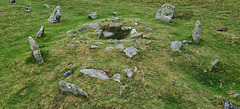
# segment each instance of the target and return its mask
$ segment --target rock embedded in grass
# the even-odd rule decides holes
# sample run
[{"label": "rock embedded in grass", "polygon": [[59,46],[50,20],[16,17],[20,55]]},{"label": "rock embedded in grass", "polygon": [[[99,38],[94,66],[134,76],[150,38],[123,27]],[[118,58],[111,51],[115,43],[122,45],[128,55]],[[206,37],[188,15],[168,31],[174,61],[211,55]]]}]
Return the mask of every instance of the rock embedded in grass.
[{"label": "rock embedded in grass", "polygon": [[121,85],[120,88],[121,88],[120,91],[120,96],[121,96],[123,91],[125,88],[126,86],[127,88],[127,84],[123,85]]},{"label": "rock embedded in grass", "polygon": [[128,27],[124,26],[126,27],[121,27],[121,30],[126,31],[131,30],[131,27]]},{"label": "rock embedded in grass", "polygon": [[113,32],[109,32],[105,31],[104,30],[103,35],[105,38],[111,38],[109,37],[114,36],[114,33]]},{"label": "rock embedded in grass", "polygon": [[42,26],[36,36],[36,38],[39,38],[43,36],[44,34],[44,26]]},{"label": "rock embedded in grass", "polygon": [[96,77],[102,79],[109,79],[109,78],[103,70],[95,69],[83,69],[79,71],[82,73],[88,75],[92,77]]},{"label": "rock embedded in grass", "polygon": [[114,47],[117,49],[124,49],[124,45],[120,44],[119,44]]},{"label": "rock embedded in grass", "polygon": [[50,8],[50,6],[46,4],[44,4],[45,7]]},{"label": "rock embedded in grass", "polygon": [[209,72],[211,72],[213,68],[219,61],[217,60],[215,60],[212,64],[210,68]]},{"label": "rock embedded in grass", "polygon": [[153,42],[151,41],[149,41],[145,44],[147,45]]},{"label": "rock embedded in grass", "polygon": [[111,50],[115,48],[112,46],[108,46],[110,47],[106,47],[105,50]]},{"label": "rock embedded in grass", "polygon": [[98,17],[97,13],[96,12],[92,12],[94,13],[88,14],[89,19],[97,19]]},{"label": "rock embedded in grass", "polygon": [[127,73],[127,76],[128,78],[132,77],[133,73],[132,70],[128,69],[122,69],[122,71]]},{"label": "rock embedded in grass", "polygon": [[180,50],[181,46],[182,48],[182,43],[179,41],[173,41],[172,43],[171,41],[171,46],[169,47],[171,47],[173,51],[177,51]]},{"label": "rock embedded in grass", "polygon": [[[91,27],[99,29],[100,27],[99,23],[97,22],[93,23],[87,24],[82,25],[86,28]],[[85,28],[84,32],[86,30]],[[80,30],[81,32],[81,29]]]},{"label": "rock embedded in grass", "polygon": [[30,9],[31,8],[26,7],[25,6],[24,11],[28,13],[31,12]]},{"label": "rock embedded in grass", "polygon": [[124,50],[124,51],[128,57],[132,58],[135,54],[136,55],[139,50],[134,47],[129,47]]},{"label": "rock embedded in grass", "polygon": [[65,75],[63,76],[67,77],[73,74],[73,71],[71,70],[69,70],[63,74]]},{"label": "rock embedded in grass", "polygon": [[142,43],[138,40],[134,41],[138,44],[140,44]]},{"label": "rock embedded in grass", "polygon": [[35,40],[31,37],[29,36],[28,40],[29,40],[30,45],[33,52],[34,57],[40,65],[41,64],[43,63],[43,58],[42,58],[40,50],[38,46],[37,42],[35,42]]},{"label": "rock embedded in grass", "polygon": [[227,100],[226,99],[222,99],[222,104],[223,102],[224,109],[239,109],[240,107],[238,108],[233,104]]},{"label": "rock embedded in grass", "polygon": [[119,41],[127,43],[129,43],[133,41],[130,39],[123,39]]},{"label": "rock embedded in grass", "polygon": [[191,43],[190,41],[184,40],[183,39],[182,43],[187,45]]},{"label": "rock embedded in grass", "polygon": [[169,22],[171,21],[175,11],[175,6],[174,6],[170,4],[163,4],[162,6],[157,12],[155,16],[155,19],[159,19],[164,21]]},{"label": "rock embedded in grass", "polygon": [[99,47],[96,45],[91,45],[91,47],[89,48],[93,49]]},{"label": "rock embedded in grass", "polygon": [[101,42],[95,42],[95,44],[104,44]]},{"label": "rock embedded in grass", "polygon": [[119,41],[112,40],[108,40],[107,42],[111,44],[119,43],[117,42]]},{"label": "rock embedded in grass", "polygon": [[119,27],[123,24],[121,23],[119,23],[111,22],[109,25],[109,27]]},{"label": "rock embedded in grass", "polygon": [[199,43],[201,34],[201,25],[200,21],[197,21],[195,25],[195,27],[192,33],[192,37],[195,43]]},{"label": "rock embedded in grass", "polygon": [[137,37],[142,35],[136,31],[138,30],[136,30],[136,29],[132,29],[130,33],[130,37]]},{"label": "rock embedded in grass", "polygon": [[119,74],[115,74],[113,77],[114,80],[120,82],[121,75]]},{"label": "rock embedded in grass", "polygon": [[49,16],[48,22],[52,23],[56,23],[60,22],[61,14],[61,7],[59,6],[57,6],[54,10],[50,17]]},{"label": "rock embedded in grass", "polygon": [[71,93],[76,96],[82,95],[86,97],[88,97],[88,94],[79,87],[77,85],[65,82],[66,81],[61,80],[59,83],[60,89],[62,92],[66,92]]}]

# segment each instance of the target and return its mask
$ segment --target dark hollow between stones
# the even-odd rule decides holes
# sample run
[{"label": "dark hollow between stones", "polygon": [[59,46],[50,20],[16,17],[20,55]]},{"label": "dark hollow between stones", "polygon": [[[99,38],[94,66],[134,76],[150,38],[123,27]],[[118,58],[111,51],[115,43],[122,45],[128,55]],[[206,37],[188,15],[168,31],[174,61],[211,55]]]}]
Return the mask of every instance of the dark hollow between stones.
[{"label": "dark hollow between stones", "polygon": [[103,32],[100,37],[102,39],[118,39],[116,40],[124,39],[129,36],[130,32],[130,30],[122,30],[121,27],[107,27],[109,28],[104,28],[102,29],[104,33],[105,31],[108,32],[112,32],[115,34],[113,36],[106,38],[104,37]]}]

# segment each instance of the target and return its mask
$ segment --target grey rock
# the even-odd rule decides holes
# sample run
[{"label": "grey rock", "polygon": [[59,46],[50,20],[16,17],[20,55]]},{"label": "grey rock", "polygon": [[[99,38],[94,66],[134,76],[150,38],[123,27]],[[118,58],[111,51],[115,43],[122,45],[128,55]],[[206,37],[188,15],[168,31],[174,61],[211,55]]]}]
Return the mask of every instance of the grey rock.
[{"label": "grey rock", "polygon": [[234,93],[234,97],[236,97],[240,96],[240,94],[236,93]]},{"label": "grey rock", "polygon": [[67,44],[67,46],[74,46],[74,44],[70,43],[71,44]]},{"label": "grey rock", "polygon": [[98,38],[100,38],[103,32],[103,30],[100,30],[98,33]]},{"label": "grey rock", "polygon": [[60,22],[61,14],[61,7],[59,6],[57,6],[54,10],[50,17],[49,16],[48,22],[52,23],[56,23]]},{"label": "grey rock", "polygon": [[135,66],[134,69],[135,73],[138,69],[137,66]]},{"label": "grey rock", "polygon": [[44,34],[44,26],[42,26],[36,36],[36,38],[39,38],[43,36]]},{"label": "grey rock", "polygon": [[133,41],[130,39],[123,39],[119,41],[127,43],[129,43]]},{"label": "grey rock", "polygon": [[138,40],[136,40],[137,45],[138,44],[140,44],[142,43]]},{"label": "grey rock", "polygon": [[108,40],[108,43],[113,44],[117,43],[119,41],[112,40]]},{"label": "grey rock", "polygon": [[105,38],[109,38],[110,37],[115,35],[113,34],[115,33],[111,32],[104,31],[103,34]]},{"label": "grey rock", "polygon": [[137,23],[133,23],[133,26],[137,26],[139,24]]},{"label": "grey rock", "polygon": [[126,31],[131,30],[131,27],[121,27],[121,30]]},{"label": "grey rock", "polygon": [[168,4],[163,4],[161,8],[156,12],[155,19],[159,19],[167,22],[170,22],[174,14],[175,8],[175,6]]},{"label": "grey rock", "polygon": [[43,63],[43,58],[42,58],[40,50],[38,46],[37,42],[35,42],[33,38],[29,36],[28,40],[29,40],[30,45],[34,56],[38,63],[41,64]]},{"label": "grey rock", "polygon": [[121,75],[119,74],[115,74],[113,77],[114,80],[120,82]]},{"label": "grey rock", "polygon": [[135,21],[135,23],[137,23],[142,20],[138,18],[136,18]]},{"label": "grey rock", "polygon": [[148,27],[145,29],[152,31],[152,29]]},{"label": "grey rock", "polygon": [[137,37],[142,35],[135,30],[137,29],[132,29],[130,35],[130,37]]},{"label": "grey rock", "polygon": [[91,47],[89,48],[93,49],[99,47],[96,45],[91,45]]},{"label": "grey rock", "polygon": [[122,69],[122,71],[127,73],[127,76],[128,78],[132,77],[133,73],[132,70],[128,69]]},{"label": "grey rock", "polygon": [[108,46],[110,47],[106,47],[105,50],[111,50],[115,48],[112,46]]},{"label": "grey rock", "polygon": [[101,42],[95,42],[95,44],[104,44]]},{"label": "grey rock", "polygon": [[191,44],[191,42],[186,40],[183,40],[182,43],[187,45],[190,44]]},{"label": "grey rock", "polygon": [[117,12],[113,12],[114,15],[118,15],[118,13]]},{"label": "grey rock", "polygon": [[15,0],[9,0],[9,3],[12,4],[16,2]]},{"label": "grey rock", "polygon": [[147,38],[148,36],[147,35],[143,35],[143,38]]},{"label": "grey rock", "polygon": [[82,36],[78,37],[81,38],[85,38]]},{"label": "grey rock", "polygon": [[93,84],[92,87],[93,88],[98,84]]},{"label": "grey rock", "polygon": [[96,69],[83,69],[79,71],[82,73],[88,75],[92,77],[96,77],[102,79],[109,79],[109,78],[104,71]]},{"label": "grey rock", "polygon": [[208,72],[205,68],[203,73],[207,73]]},{"label": "grey rock", "polygon": [[177,51],[182,47],[182,43],[179,41],[175,41],[171,42],[171,47],[173,51]]},{"label": "grey rock", "polygon": [[195,52],[200,53],[198,50]]},{"label": "grey rock", "polygon": [[71,93],[75,95],[76,96],[82,95],[86,97],[88,97],[88,94],[76,85],[74,84],[68,83],[62,80],[59,82],[60,89],[61,91]]},{"label": "grey rock", "polygon": [[67,77],[71,75],[72,73],[73,75],[73,71],[71,70],[69,70],[63,74],[65,75],[63,76]]},{"label": "grey rock", "polygon": [[84,31],[88,28],[82,27],[84,28],[80,28],[79,31]]},{"label": "grey rock", "polygon": [[128,57],[132,58],[135,54],[136,55],[139,50],[134,47],[129,47],[124,50],[124,51]]},{"label": "grey rock", "polygon": [[130,35],[131,33],[131,37],[132,35],[137,33],[137,30],[136,29],[132,29]]},{"label": "grey rock", "polygon": [[228,100],[224,99],[222,99],[223,105],[224,105],[224,109],[240,109],[238,108],[230,102]]},{"label": "grey rock", "polygon": [[119,44],[115,46],[115,48],[120,49],[124,49],[124,45],[120,44]]},{"label": "grey rock", "polygon": [[209,72],[211,72],[213,68],[219,61],[217,60],[215,60],[212,64],[210,68]]},{"label": "grey rock", "polygon": [[145,44],[147,45],[153,42],[151,41],[149,41]]},{"label": "grey rock", "polygon": [[123,91],[125,88],[126,86],[127,88],[127,84],[125,85],[121,85],[120,88],[121,88],[120,91],[120,96],[121,96]]},{"label": "grey rock", "polygon": [[88,14],[88,16],[90,19],[94,19],[98,18],[98,16],[96,12],[92,12],[94,13]]},{"label": "grey rock", "polygon": [[201,26],[200,21],[197,21],[195,25],[195,27],[192,33],[192,37],[195,43],[199,43],[201,34]]},{"label": "grey rock", "polygon": [[82,43],[79,41],[74,41],[77,43]]},{"label": "grey rock", "polygon": [[50,6],[46,4],[44,4],[45,7],[50,8]]},{"label": "grey rock", "polygon": [[87,29],[87,27],[100,28],[100,27],[99,23],[95,22],[97,23],[84,24],[83,27],[84,25]]},{"label": "grey rock", "polygon": [[25,6],[24,11],[28,13],[31,12],[30,9],[31,8],[26,7]]},{"label": "grey rock", "polygon": [[110,27],[119,27],[123,24],[121,23],[119,23],[111,22],[110,25]]},{"label": "grey rock", "polygon": [[70,33],[72,31],[70,30],[65,33]]}]

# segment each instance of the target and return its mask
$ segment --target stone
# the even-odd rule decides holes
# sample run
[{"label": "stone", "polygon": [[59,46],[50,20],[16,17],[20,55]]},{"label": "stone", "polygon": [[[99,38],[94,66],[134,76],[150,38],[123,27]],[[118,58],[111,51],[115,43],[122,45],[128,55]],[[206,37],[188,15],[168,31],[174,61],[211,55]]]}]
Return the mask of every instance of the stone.
[{"label": "stone", "polygon": [[122,69],[122,71],[127,73],[127,76],[128,78],[132,77],[133,73],[132,70],[128,69]]},{"label": "stone", "polygon": [[191,42],[186,40],[183,40],[182,43],[187,45],[190,44],[191,44]]},{"label": "stone", "polygon": [[67,44],[67,46],[74,46],[74,44],[70,43],[71,44]]},{"label": "stone", "polygon": [[208,72],[205,68],[203,73],[207,73]]},{"label": "stone", "polygon": [[240,94],[236,93],[234,93],[234,97],[236,97],[240,96]]},{"label": "stone", "polygon": [[130,35],[130,37],[137,37],[142,35],[136,31],[138,30],[136,30],[136,29],[132,29]]},{"label": "stone", "polygon": [[135,66],[134,69],[135,73],[138,69],[137,66]]},{"label": "stone", "polygon": [[91,47],[89,48],[93,49],[99,47],[96,45],[91,45]]},{"label": "stone", "polygon": [[39,38],[43,36],[44,34],[44,26],[42,26],[36,36],[36,38]]},{"label": "stone", "polygon": [[88,97],[88,94],[76,85],[74,84],[68,83],[62,80],[59,82],[60,89],[62,92],[66,92],[71,93],[76,96],[82,95],[86,97]]},{"label": "stone", "polygon": [[200,21],[197,21],[195,25],[195,27],[192,33],[192,37],[195,43],[199,43],[201,34],[201,26]]},{"label": "stone", "polygon": [[30,9],[31,8],[26,7],[25,6],[24,11],[28,13],[31,12]]},{"label": "stone", "polygon": [[129,43],[133,41],[130,39],[123,39],[119,41],[127,43]]},{"label": "stone", "polygon": [[119,41],[112,40],[108,40],[108,43],[113,44],[117,43]]},{"label": "stone", "polygon": [[224,106],[224,109],[240,109],[238,108],[230,102],[228,100],[224,99],[222,99],[222,102]]},{"label": "stone", "polygon": [[[99,23],[92,23],[88,24],[84,24],[83,26],[87,27],[86,28],[90,27],[97,28],[99,29],[100,27]],[[85,28],[85,30],[86,30],[86,29]]]},{"label": "stone", "polygon": [[82,43],[79,41],[74,41],[77,43]]},{"label": "stone", "polygon": [[145,44],[147,45],[153,42],[151,41],[149,41]]},{"label": "stone", "polygon": [[143,35],[143,38],[147,38],[148,36],[147,35]]},{"label": "stone", "polygon": [[124,51],[128,57],[132,58],[135,54],[136,55],[139,50],[134,47],[129,47],[124,50]]},{"label": "stone", "polygon": [[211,72],[213,68],[218,62],[218,60],[215,60],[212,64],[210,68],[209,72]]},{"label": "stone", "polygon": [[137,23],[142,20],[138,18],[136,18],[134,22]]},{"label": "stone", "polygon": [[94,13],[88,14],[88,16],[90,19],[94,19],[98,18],[98,16],[96,12],[92,12]]},{"label": "stone", "polygon": [[182,48],[182,43],[179,41],[173,41],[172,43],[171,41],[171,46],[169,47],[171,47],[173,51],[177,51],[180,50],[181,46]]},{"label": "stone", "polygon": [[172,80],[172,85],[175,86],[175,82],[176,84],[175,80]]},{"label": "stone", "polygon": [[112,46],[108,46],[110,47],[106,47],[105,50],[111,50],[115,48]]},{"label": "stone", "polygon": [[118,15],[118,13],[117,12],[113,12],[114,15]]},{"label": "stone", "polygon": [[85,37],[81,36],[78,38],[82,38],[81,39]]},{"label": "stone", "polygon": [[169,22],[171,21],[174,14],[175,8],[176,7],[170,4],[163,4],[161,8],[156,12],[155,19],[159,19],[164,21]]},{"label": "stone", "polygon": [[113,77],[114,80],[118,82],[120,82],[121,75],[119,74],[115,74]]},{"label": "stone", "polygon": [[29,36],[28,40],[29,40],[30,45],[35,59],[36,59],[39,64],[42,64],[43,63],[43,59],[41,55],[40,49],[39,48],[37,42],[35,42],[33,38]]},{"label": "stone", "polygon": [[137,26],[139,24],[137,23],[133,23],[133,26]]},{"label": "stone", "polygon": [[52,23],[56,23],[60,22],[61,14],[61,7],[59,6],[57,6],[54,10],[50,17],[49,16],[48,22]]},{"label": "stone", "polygon": [[152,31],[152,29],[148,27],[145,29]]},{"label": "stone", "polygon": [[44,4],[45,7],[50,8],[50,6],[46,4]]},{"label": "stone", "polygon": [[119,23],[111,22],[109,26],[112,27],[119,27],[123,24],[121,23]]},{"label": "stone", "polygon": [[83,69],[79,71],[82,73],[88,75],[92,77],[96,77],[102,79],[109,79],[109,78],[103,70],[95,69]]},{"label": "stone", "polygon": [[101,42],[95,42],[95,44],[104,44]]},{"label": "stone", "polygon": [[108,38],[115,35],[114,34],[113,32],[109,32],[105,31],[104,30],[103,35],[105,38]]},{"label": "stone", "polygon": [[16,2],[15,0],[9,0],[9,3],[12,4]]},{"label": "stone", "polygon": [[124,49],[124,45],[120,44],[119,44],[114,47],[117,49]]},{"label": "stone", "polygon": [[98,33],[98,38],[100,38],[103,32],[103,30],[100,30]]},{"label": "stone", "polygon": [[126,31],[127,31],[131,30],[131,27],[128,27],[124,26],[126,27],[121,27],[121,30]]},{"label": "stone", "polygon": [[82,27],[84,28],[80,28],[79,31],[84,31],[88,28]]},{"label": "stone", "polygon": [[141,44],[139,40],[136,40],[137,45],[138,44]]},{"label": "stone", "polygon": [[65,75],[63,76],[67,77],[71,75],[72,73],[73,75],[73,71],[71,70],[69,70],[63,74]]},{"label": "stone", "polygon": [[72,31],[70,30],[65,33],[70,33]]},{"label": "stone", "polygon": [[120,88],[121,88],[120,91],[120,96],[121,96],[123,91],[125,88],[126,86],[127,88],[127,84],[125,85],[121,85]]}]

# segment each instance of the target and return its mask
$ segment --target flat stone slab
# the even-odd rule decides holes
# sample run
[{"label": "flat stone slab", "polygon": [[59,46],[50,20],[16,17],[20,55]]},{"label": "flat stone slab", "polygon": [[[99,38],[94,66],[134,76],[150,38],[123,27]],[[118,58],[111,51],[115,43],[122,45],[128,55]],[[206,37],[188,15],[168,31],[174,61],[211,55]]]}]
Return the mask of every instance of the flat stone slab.
[{"label": "flat stone slab", "polygon": [[120,49],[124,49],[124,45],[123,44],[119,44],[115,46],[115,48]]},{"label": "flat stone slab", "polygon": [[105,50],[111,50],[115,48],[112,46],[108,46],[110,47],[106,47]]},{"label": "flat stone slab", "polygon": [[93,49],[99,47],[96,45],[91,45],[91,47],[89,48]]},{"label": "flat stone slab", "polygon": [[128,57],[132,58],[135,54],[136,55],[139,50],[134,47],[129,47],[124,50],[124,51]]},{"label": "flat stone slab", "polygon": [[109,79],[109,78],[103,70],[95,69],[83,69],[79,71],[82,73],[88,75],[92,77],[96,77],[102,79]]}]

